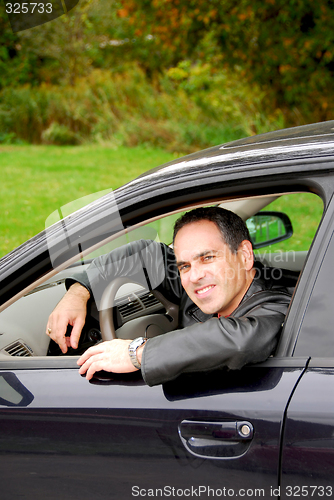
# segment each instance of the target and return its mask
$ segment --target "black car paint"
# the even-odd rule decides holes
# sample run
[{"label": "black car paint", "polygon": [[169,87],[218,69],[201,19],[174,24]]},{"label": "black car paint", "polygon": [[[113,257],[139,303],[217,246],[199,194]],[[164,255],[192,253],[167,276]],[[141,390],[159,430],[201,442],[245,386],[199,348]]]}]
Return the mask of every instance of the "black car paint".
[{"label": "black car paint", "polygon": [[[95,378],[90,384],[78,374],[75,358],[29,359],[10,359],[0,362],[0,414],[1,498],[67,499],[110,498],[123,499],[145,496],[184,492],[184,496],[203,485],[217,492],[234,491],[234,496],[259,489],[264,492],[263,498],[289,498],[292,487],[334,487],[332,475],[334,461],[333,360],[312,358],[312,345],[300,358],[293,355],[304,332],[300,328],[328,243],[334,210],[331,200],[334,190],[334,123],[329,123],[269,134],[198,153],[159,168],[116,191],[116,200],[124,225],[128,226],[188,204],[243,195],[256,195],[303,190],[314,192],[323,198],[325,209],[324,217],[299,282],[276,355],[263,363],[234,372],[223,370],[210,373],[185,375],[163,386],[148,388],[138,374]],[[0,298],[4,304],[52,269],[46,233],[42,233],[0,261],[2,284]],[[66,223],[72,247],[61,243],[62,227],[60,223],[52,227],[59,263],[88,245],[109,235],[115,229],[106,223],[114,202],[106,196],[101,203],[82,211]],[[217,422],[228,428],[246,422],[255,430],[249,442],[215,432],[208,438],[207,426]],[[197,422],[199,433],[194,440],[198,453],[188,450],[184,421]],[[311,498],[330,497],[319,489],[304,491]],[[202,498],[210,497],[209,490],[203,491]],[[100,218],[106,222],[97,225]]]},{"label": "black car paint", "polygon": [[[98,470],[96,487],[102,498],[110,498],[110,490],[116,498],[131,498],[132,487],[138,485],[142,488],[161,488],[167,484],[182,490],[203,485],[216,489],[229,488],[240,489],[261,488],[269,495],[270,489],[277,487],[280,441],[284,411],[291,393],[304,369],[293,364],[285,367],[251,367],[239,372],[216,372],[203,375],[185,376],[174,382],[152,388],[146,387],[141,379],[96,381],[91,385],[77,375],[77,370],[54,370],[16,371],[17,380],[35,396],[28,407],[10,407],[1,411],[0,416],[2,438],[1,454],[4,459],[2,466],[2,498],[14,498],[30,488],[36,498],[41,498],[45,490],[38,491],[39,484],[48,483],[50,491],[47,498],[57,498],[57,483],[72,492],[67,498],[90,498],[95,488],[94,484],[87,485],[87,469],[92,476],[91,464]],[[226,423],[251,422],[255,435],[243,447],[233,438],[212,437],[209,459],[204,455],[197,457],[185,450],[178,433],[184,420],[200,421],[202,425],[208,422]],[[20,473],[20,483],[11,482],[13,462]],[[225,454],[223,458],[212,457],[212,446],[216,447],[213,455]],[[85,456],[86,467],[78,469]],[[54,388],[46,394],[46,387]],[[101,477],[102,469],[106,473]],[[65,489],[62,498],[66,498]]]},{"label": "black car paint", "polygon": [[334,401],[333,397],[334,389],[334,364],[331,362],[321,368],[317,362],[315,367],[309,366],[296,389],[288,409],[285,425],[284,441],[282,448],[282,498],[286,499],[286,485],[304,485],[333,486],[334,438]]}]

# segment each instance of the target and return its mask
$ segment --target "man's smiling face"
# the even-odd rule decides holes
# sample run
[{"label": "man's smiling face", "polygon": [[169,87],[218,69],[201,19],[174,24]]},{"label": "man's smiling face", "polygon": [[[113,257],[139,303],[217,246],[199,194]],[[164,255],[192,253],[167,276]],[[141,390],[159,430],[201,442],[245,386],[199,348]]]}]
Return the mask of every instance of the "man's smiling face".
[{"label": "man's smiling face", "polygon": [[231,314],[239,304],[250,285],[255,273],[253,266],[254,261],[251,243],[245,240],[241,243],[237,253],[233,253],[224,241],[221,233],[216,224],[206,219],[184,225],[176,235],[174,243],[174,250],[181,279],[182,285],[190,298],[204,313],[211,314],[219,313],[224,316]]}]

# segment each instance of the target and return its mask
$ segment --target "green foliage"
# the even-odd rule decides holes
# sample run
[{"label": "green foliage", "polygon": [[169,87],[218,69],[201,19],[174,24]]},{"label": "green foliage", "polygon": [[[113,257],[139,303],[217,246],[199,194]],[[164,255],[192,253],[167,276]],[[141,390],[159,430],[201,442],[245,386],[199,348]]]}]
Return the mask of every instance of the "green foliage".
[{"label": "green foliage", "polygon": [[20,67],[22,64],[16,56],[17,56],[19,45],[19,40],[17,35],[12,32],[5,9],[5,3],[0,1],[0,89],[4,86],[10,84],[15,78],[15,74],[21,73]]},{"label": "green foliage", "polygon": [[61,145],[78,145],[81,141],[79,136],[71,130],[65,125],[61,125],[56,122],[52,122],[50,126],[45,130],[43,132],[41,136],[42,141],[46,144]]},{"label": "green foliage", "polygon": [[0,3],[0,137],[8,138],[12,133],[19,140],[37,143],[54,134],[52,123],[57,123],[73,141],[112,141],[116,144],[138,144],[142,142],[185,152],[243,136],[291,125],[334,118],[334,7],[331,0],[296,0],[287,3],[270,0],[241,0],[237,3],[231,0],[137,0],[82,0],[70,13],[43,25],[13,35],[4,8],[4,3]]},{"label": "green foliage", "polygon": [[[198,60],[211,60],[219,71],[227,65],[230,69],[239,68],[243,79],[256,84],[267,94],[266,107],[271,110],[281,109],[289,123],[293,124],[334,118],[333,98],[334,94],[334,7],[332,0],[296,0],[288,2],[276,2],[272,0],[241,0],[237,3],[233,0],[198,0],[194,2],[186,0],[122,0],[123,8],[129,20],[141,33],[149,33],[154,37],[156,50],[160,50],[162,55],[161,59],[169,65],[172,60],[175,67],[183,59]],[[183,73],[179,70],[176,74],[179,79]]]},{"label": "green foliage", "polygon": [[[257,132],[261,132],[281,126],[278,115],[264,117],[261,112],[261,92],[255,87],[251,88],[229,77],[228,72],[218,73],[208,65],[195,65],[186,62],[168,70],[153,85],[140,68],[134,67],[122,73],[116,73],[97,68],[84,78],[77,78],[75,88],[71,85],[56,85],[44,84],[38,87],[30,86],[5,88],[0,93],[0,134],[14,134],[19,139],[32,143],[65,144],[77,144],[83,141],[96,142],[108,142],[117,145],[135,146],[139,144],[146,144],[184,153],[236,139]],[[182,78],[174,77],[182,72]]]},{"label": "green foliage", "polygon": [[0,133],[0,144],[24,144],[24,141],[20,139],[18,139],[15,133],[11,132],[9,133]]},{"label": "green foliage", "polygon": [[29,142],[35,142],[39,141],[46,122],[46,110],[48,106],[48,96],[42,91],[33,92],[29,87],[7,87],[0,92],[0,134],[7,136],[14,133],[17,138]]},{"label": "green foliage", "polygon": [[[76,77],[87,74],[93,66],[94,51],[99,45],[99,39],[89,18],[89,13],[98,0],[81,0],[78,6],[70,11],[69,15],[64,15],[52,21],[37,27],[23,31],[13,35],[10,26],[4,7],[4,3],[0,2],[0,26],[2,30],[0,37],[1,46],[0,53],[0,67],[2,71],[0,77],[0,89],[10,85],[11,87],[26,84],[37,86],[43,83],[54,84],[68,83],[74,85]],[[108,14],[103,18],[108,20]],[[106,14],[111,10],[107,9]]]},{"label": "green foliage", "polygon": [[235,124],[235,128],[245,135],[251,135],[269,131],[272,127],[283,128],[284,124],[283,117],[279,110],[265,113],[262,111],[266,96],[257,84],[249,85],[244,80],[241,71],[236,69],[232,72],[225,68],[219,70],[210,62],[192,64],[188,61],[182,61],[175,67],[169,69],[166,74],[170,82],[174,83],[174,89],[184,91],[191,101],[195,103],[207,116],[219,121],[224,120],[229,123]]}]

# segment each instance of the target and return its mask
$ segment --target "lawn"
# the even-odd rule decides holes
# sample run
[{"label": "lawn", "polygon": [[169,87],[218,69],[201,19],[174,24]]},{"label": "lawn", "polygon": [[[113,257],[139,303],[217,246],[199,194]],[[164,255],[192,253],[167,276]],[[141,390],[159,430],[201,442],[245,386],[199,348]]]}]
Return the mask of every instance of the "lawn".
[{"label": "lawn", "polygon": [[4,255],[45,228],[45,221],[51,213],[68,203],[89,194],[110,188],[114,189],[118,187],[150,169],[173,159],[173,155],[162,150],[141,147],[131,148],[120,147],[117,150],[101,146],[60,147],[54,146],[0,146],[1,195],[0,206],[2,215],[0,223],[0,256]]}]

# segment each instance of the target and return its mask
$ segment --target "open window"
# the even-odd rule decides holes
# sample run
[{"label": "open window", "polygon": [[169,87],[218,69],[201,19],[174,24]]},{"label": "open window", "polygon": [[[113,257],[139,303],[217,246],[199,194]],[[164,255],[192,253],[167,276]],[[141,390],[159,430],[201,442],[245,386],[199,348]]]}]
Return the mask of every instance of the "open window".
[{"label": "open window", "polygon": [[[49,338],[44,334],[48,317],[65,292],[65,280],[71,277],[79,279],[81,273],[87,271],[92,260],[99,256],[121,248],[130,243],[141,240],[146,240],[171,245],[174,221],[180,216],[180,211],[148,222],[130,230],[122,228],[119,236],[115,235],[101,246],[95,245],[92,251],[32,290],[16,302],[0,313],[0,355],[2,359],[29,357],[48,357],[61,356],[61,352],[52,342],[49,346]],[[255,257],[268,266],[286,268],[296,271],[301,271],[318,225],[322,215],[322,201],[315,195],[308,193],[297,193],[284,195],[260,197],[219,203],[220,205],[237,213],[246,221],[256,241],[262,232],[261,248],[255,250]],[[134,281],[122,285],[117,292],[112,319],[121,338],[132,338],[144,333],[148,323],[140,318],[150,316],[165,319],[157,321],[159,331],[151,334],[160,334],[174,328],[173,315],[168,309],[168,302],[164,303],[163,297],[150,292],[150,288],[156,289],[162,277],[145,275],[145,263],[142,262]],[[99,314],[101,294],[99,289],[94,300],[89,305],[88,315],[79,350],[69,352],[70,355],[78,355],[90,346],[101,340],[101,331],[99,321]],[[131,258],[126,265],[133,265]],[[138,333],[139,326],[145,330]]]}]

